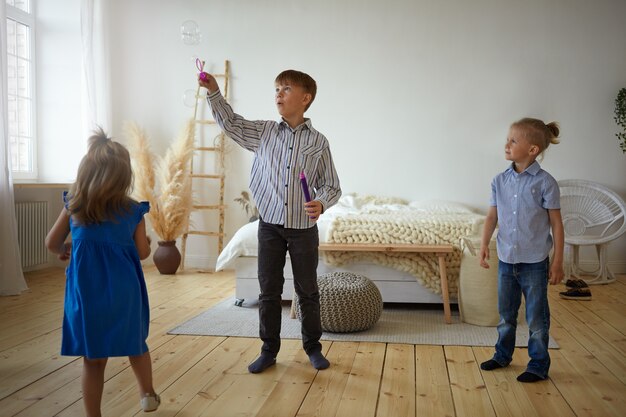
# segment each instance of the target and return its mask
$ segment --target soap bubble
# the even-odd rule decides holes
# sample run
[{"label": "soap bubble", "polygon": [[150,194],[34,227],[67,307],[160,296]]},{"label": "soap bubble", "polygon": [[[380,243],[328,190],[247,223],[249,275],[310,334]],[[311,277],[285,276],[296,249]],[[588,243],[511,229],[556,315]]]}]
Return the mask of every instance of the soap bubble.
[{"label": "soap bubble", "polygon": [[195,107],[197,101],[196,90],[189,89],[184,92],[183,97],[183,102],[185,106],[190,107]]},{"label": "soap bubble", "polygon": [[181,37],[183,41],[186,45],[195,45],[200,43],[201,38],[201,34],[199,30],[198,25],[195,21],[191,20],[186,20],[188,21],[183,22],[180,29],[181,33]]}]

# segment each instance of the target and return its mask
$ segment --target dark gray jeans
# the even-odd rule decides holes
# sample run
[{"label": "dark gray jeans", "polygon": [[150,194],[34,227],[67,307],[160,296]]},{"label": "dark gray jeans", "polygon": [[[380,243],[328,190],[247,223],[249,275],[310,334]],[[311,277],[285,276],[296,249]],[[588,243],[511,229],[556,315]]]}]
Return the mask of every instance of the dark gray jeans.
[{"label": "dark gray jeans", "polygon": [[317,284],[317,271],[319,238],[317,225],[307,229],[297,229],[285,228],[281,225],[269,224],[260,219],[258,231],[258,276],[260,287],[259,306],[260,337],[263,342],[262,350],[276,355],[280,349],[281,311],[281,298],[285,281],[283,271],[286,261],[286,254],[289,250],[294,278],[294,287],[299,299],[299,304],[302,315],[301,330],[304,350],[308,355],[321,350],[320,338],[322,333],[320,317],[319,292]]}]

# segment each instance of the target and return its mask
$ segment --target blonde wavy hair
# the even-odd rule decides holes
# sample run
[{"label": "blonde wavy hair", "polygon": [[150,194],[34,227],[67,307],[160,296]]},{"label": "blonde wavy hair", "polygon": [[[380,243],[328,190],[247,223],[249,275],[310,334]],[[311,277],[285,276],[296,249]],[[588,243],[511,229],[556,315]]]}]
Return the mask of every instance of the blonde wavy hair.
[{"label": "blonde wavy hair", "polygon": [[101,127],[98,127],[88,141],[89,147],[79,166],[76,180],[70,188],[67,204],[68,209],[73,217],[81,223],[88,224],[100,223],[106,220],[112,220],[118,215],[129,211],[132,200],[129,196],[132,188],[133,176],[129,152],[124,146],[108,137]]},{"label": "blonde wavy hair", "polygon": [[559,136],[560,131],[558,123],[554,121],[547,124],[541,120],[533,118],[523,118],[511,124],[511,128],[516,128],[523,132],[524,137],[533,145],[539,146],[539,155],[548,148],[550,144],[556,144],[560,143]]}]

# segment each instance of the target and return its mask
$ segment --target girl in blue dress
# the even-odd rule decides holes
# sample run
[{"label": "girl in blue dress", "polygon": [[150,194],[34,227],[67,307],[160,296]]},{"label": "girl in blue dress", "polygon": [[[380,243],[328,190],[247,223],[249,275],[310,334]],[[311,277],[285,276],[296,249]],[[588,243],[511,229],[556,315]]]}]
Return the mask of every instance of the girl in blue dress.
[{"label": "girl in blue dress", "polygon": [[[150,244],[143,215],[149,211],[149,203],[133,201],[129,196],[132,183],[132,172],[129,153],[124,146],[109,139],[100,128],[89,139],[89,149],[79,166],[76,181],[64,196],[65,206],[46,238],[46,247],[62,260],[70,260],[66,270],[66,285],[61,355],[83,356],[82,389],[87,417],[99,417],[104,381],[104,371],[109,356],[128,356],[140,389],[141,405],[144,411],[154,411],[159,407],[160,399],[153,389],[151,357],[146,342],[149,326],[149,308],[147,291],[140,261],[150,255]],[[71,232],[71,242],[65,242]]]}]

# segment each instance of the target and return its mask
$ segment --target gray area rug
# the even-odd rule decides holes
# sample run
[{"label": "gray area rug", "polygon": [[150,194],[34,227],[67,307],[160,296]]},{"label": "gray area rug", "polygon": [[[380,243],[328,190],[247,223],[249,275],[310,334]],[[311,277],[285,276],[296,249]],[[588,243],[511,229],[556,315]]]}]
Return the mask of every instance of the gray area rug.
[{"label": "gray area rug", "polygon": [[[494,346],[497,340],[497,332],[495,327],[482,327],[460,322],[458,311],[453,311],[453,324],[444,324],[443,309],[422,306],[386,304],[378,322],[369,330],[351,333],[323,333],[322,340],[335,341],[360,341],[393,343],[439,345]],[[195,317],[170,330],[169,334],[258,337],[258,309],[256,304],[245,304],[241,307],[234,306],[234,299],[227,299]],[[289,317],[290,310],[289,305],[283,305],[281,337],[287,339],[301,339],[300,322]],[[528,340],[528,326],[524,324],[517,327],[516,346],[526,348]],[[549,348],[558,348],[558,345],[551,336]]]}]

